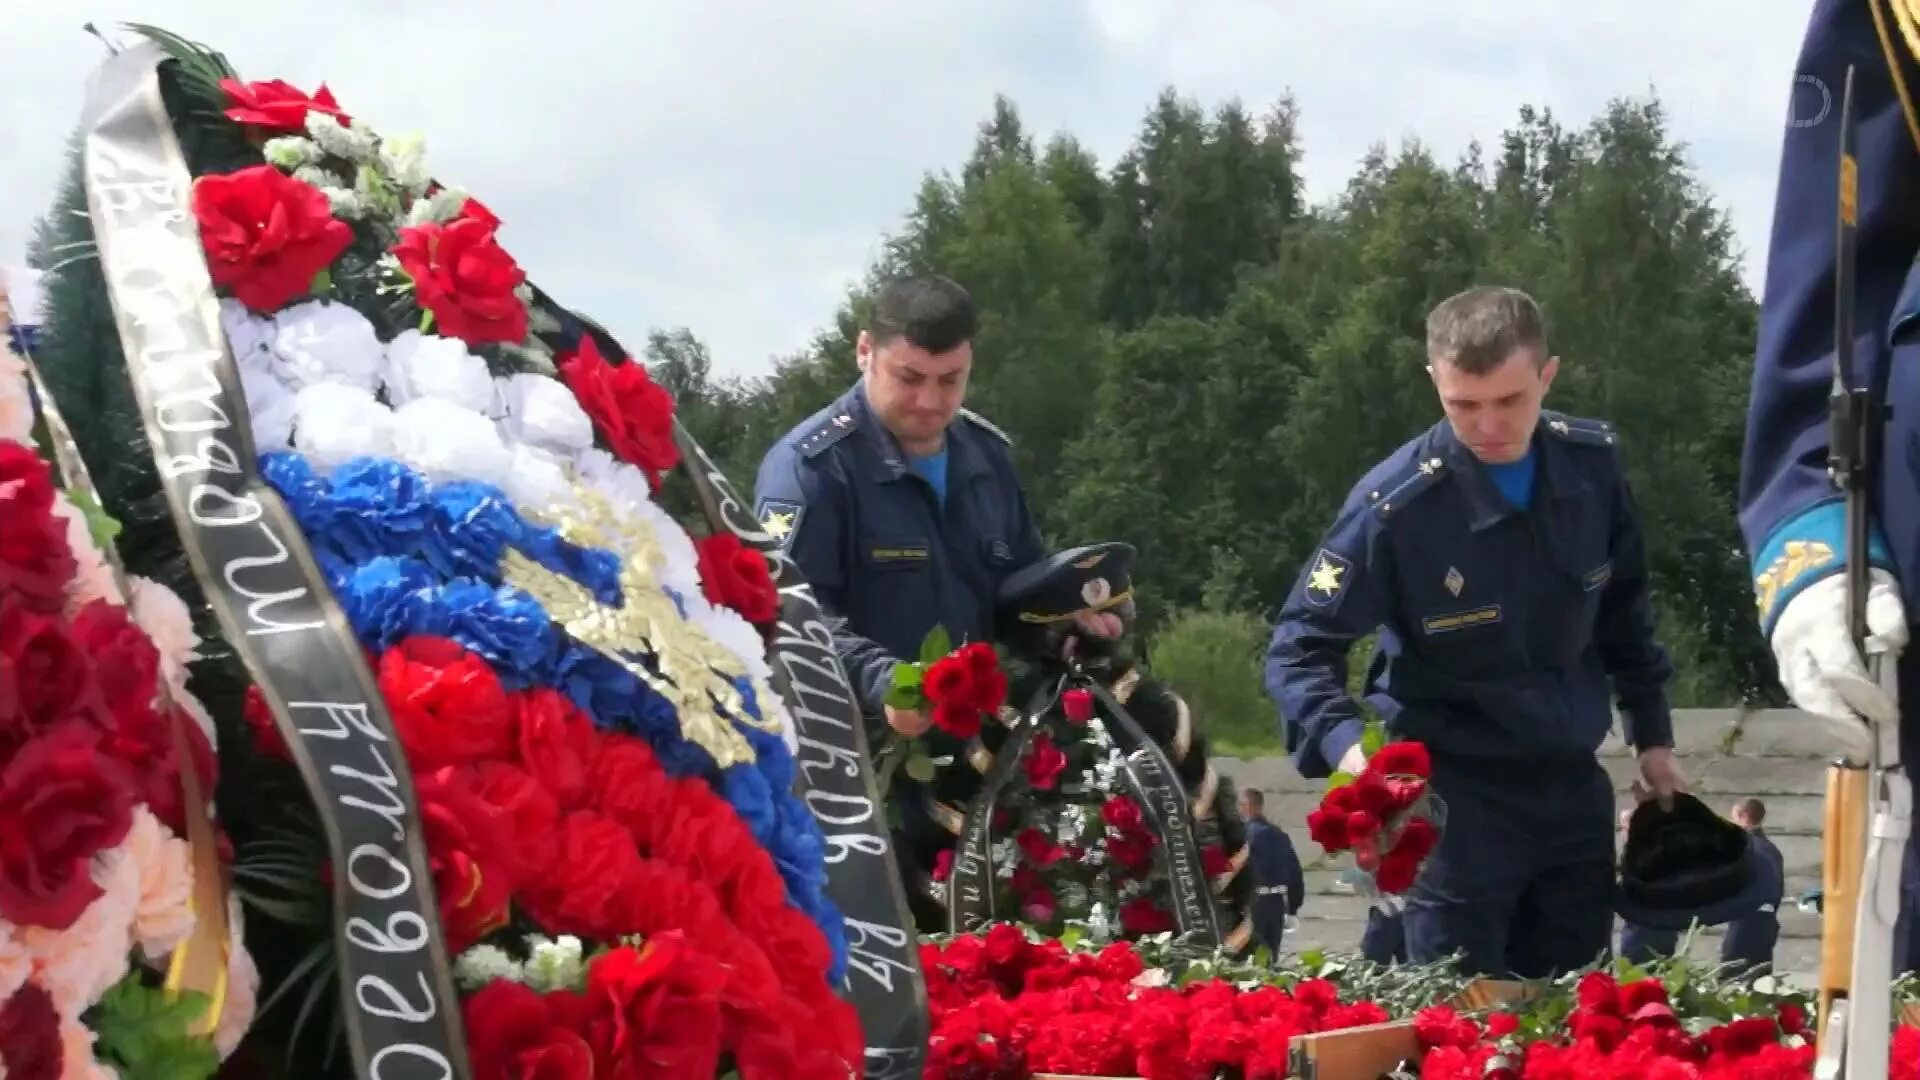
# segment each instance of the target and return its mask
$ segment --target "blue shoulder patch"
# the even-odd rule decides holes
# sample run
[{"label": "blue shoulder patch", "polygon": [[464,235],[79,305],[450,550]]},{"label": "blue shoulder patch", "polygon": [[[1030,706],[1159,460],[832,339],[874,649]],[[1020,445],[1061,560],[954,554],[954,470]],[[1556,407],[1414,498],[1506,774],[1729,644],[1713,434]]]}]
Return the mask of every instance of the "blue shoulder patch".
[{"label": "blue shoulder patch", "polygon": [[1437,455],[1429,455],[1410,464],[1406,473],[1369,492],[1368,498],[1379,520],[1386,520],[1421,493],[1432,488],[1447,474],[1444,460]]},{"label": "blue shoulder patch", "polygon": [[1012,439],[1000,428],[970,409],[961,408],[958,415],[996,438],[1006,445],[1012,446]]},{"label": "blue shoulder patch", "polygon": [[842,412],[834,415],[818,429],[801,439],[797,444],[797,449],[802,458],[811,460],[851,434],[856,429],[857,425],[850,413]]},{"label": "blue shoulder patch", "polygon": [[1604,420],[1574,417],[1544,410],[1541,415],[1541,421],[1548,431],[1566,441],[1582,445],[1605,446],[1617,445],[1617,432],[1612,424]]}]

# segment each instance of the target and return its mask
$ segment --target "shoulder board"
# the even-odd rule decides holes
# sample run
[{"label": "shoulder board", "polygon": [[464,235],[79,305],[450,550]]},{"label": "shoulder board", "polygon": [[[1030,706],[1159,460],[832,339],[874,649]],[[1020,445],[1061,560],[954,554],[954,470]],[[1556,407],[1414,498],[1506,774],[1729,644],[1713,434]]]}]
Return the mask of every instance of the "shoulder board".
[{"label": "shoulder board", "polygon": [[835,414],[810,433],[801,438],[795,446],[803,459],[813,459],[853,433],[857,425],[850,413],[841,412]]},{"label": "shoulder board", "polygon": [[963,408],[959,410],[959,415],[1004,443],[1011,446],[1013,441],[1003,430],[977,413],[969,409]]},{"label": "shoulder board", "polygon": [[1409,465],[1407,471],[1368,493],[1368,498],[1378,519],[1386,520],[1424,491],[1429,490],[1449,473],[1442,457],[1430,454]]},{"label": "shoulder board", "polygon": [[1547,429],[1555,435],[1566,441],[1584,445],[1608,446],[1617,444],[1617,434],[1613,424],[1603,420],[1573,417],[1557,413],[1543,412],[1541,418]]}]

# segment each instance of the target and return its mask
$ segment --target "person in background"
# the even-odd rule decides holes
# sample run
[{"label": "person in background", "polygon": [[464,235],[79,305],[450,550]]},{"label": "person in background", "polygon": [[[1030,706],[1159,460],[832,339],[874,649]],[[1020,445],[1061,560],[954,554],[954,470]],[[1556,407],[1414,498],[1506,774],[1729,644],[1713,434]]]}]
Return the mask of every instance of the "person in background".
[{"label": "person in background", "polygon": [[1255,891],[1251,913],[1256,944],[1265,947],[1273,960],[1279,957],[1287,919],[1297,914],[1304,900],[1305,885],[1303,868],[1289,836],[1264,816],[1264,792],[1254,788],[1243,788],[1239,793],[1238,809],[1245,823],[1248,866],[1254,877]]},{"label": "person in background", "polygon": [[[1673,956],[1679,947],[1680,931],[1643,926],[1629,921],[1623,921],[1620,934],[1619,956],[1634,964],[1645,965],[1657,960]],[[1618,822],[1618,830],[1623,836],[1627,831],[1632,812],[1631,808],[1621,811]]]},{"label": "person in background", "polygon": [[1770,971],[1779,934],[1778,910],[1784,899],[1784,859],[1779,849],[1765,833],[1764,826],[1766,811],[1764,803],[1758,798],[1748,797],[1737,801],[1730,810],[1730,819],[1747,831],[1756,856],[1755,863],[1770,875],[1768,902],[1754,912],[1727,924],[1721,950],[1721,963],[1735,965],[1732,969],[1735,973]]},{"label": "person in background", "polygon": [[1408,963],[1405,924],[1406,898],[1396,895],[1376,897],[1370,901],[1367,923],[1362,936],[1360,948],[1364,958],[1376,964],[1384,965]]}]

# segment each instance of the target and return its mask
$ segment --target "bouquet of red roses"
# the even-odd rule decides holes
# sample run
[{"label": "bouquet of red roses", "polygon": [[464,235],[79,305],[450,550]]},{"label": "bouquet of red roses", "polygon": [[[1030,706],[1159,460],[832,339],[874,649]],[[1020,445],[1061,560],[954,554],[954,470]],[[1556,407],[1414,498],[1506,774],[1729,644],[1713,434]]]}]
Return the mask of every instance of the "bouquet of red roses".
[{"label": "bouquet of red roses", "polygon": [[1310,837],[1328,852],[1354,850],[1356,863],[1382,894],[1399,894],[1411,887],[1422,864],[1437,843],[1444,820],[1444,805],[1427,787],[1432,765],[1424,745],[1411,741],[1386,744],[1368,761],[1366,769],[1350,782],[1331,787],[1319,807],[1307,816]]},{"label": "bouquet of red roses", "polygon": [[[885,704],[891,708],[926,711],[934,727],[962,742],[978,736],[984,719],[996,715],[1004,702],[1009,684],[993,645],[975,641],[954,649],[949,631],[937,624],[922,643],[919,661],[897,663]],[[894,769],[903,763],[909,776],[920,782],[931,781],[936,764],[918,740],[893,734],[881,751],[877,780],[884,795]]]}]

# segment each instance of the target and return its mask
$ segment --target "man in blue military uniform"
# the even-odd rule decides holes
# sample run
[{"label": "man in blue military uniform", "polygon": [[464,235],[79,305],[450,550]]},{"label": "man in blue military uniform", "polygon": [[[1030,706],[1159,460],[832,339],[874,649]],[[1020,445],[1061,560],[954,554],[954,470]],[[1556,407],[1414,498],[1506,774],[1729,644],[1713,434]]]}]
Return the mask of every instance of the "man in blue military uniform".
[{"label": "man in blue military uniform", "polygon": [[1512,288],[1474,288],[1438,304],[1426,326],[1429,369],[1446,417],[1372,468],[1352,491],[1282,608],[1269,651],[1266,682],[1282,713],[1287,745],[1304,777],[1363,769],[1361,712],[1346,690],[1347,654],[1354,640],[1379,631],[1367,701],[1396,735],[1425,743],[1433,759],[1432,787],[1447,806],[1442,839],[1409,896],[1405,920],[1410,960],[1424,964],[1459,950],[1476,972],[1534,977],[1586,965],[1610,950],[1612,921],[1614,789],[1594,754],[1613,723],[1609,689],[1617,696],[1647,793],[1664,801],[1686,784],[1672,753],[1668,655],[1654,640],[1643,539],[1611,425],[1541,411],[1559,362],[1548,353],[1543,319],[1533,299]]},{"label": "man in blue military uniform", "polygon": [[[1776,657],[1781,682],[1796,705],[1820,717],[1899,725],[1901,758],[1912,761],[1920,747],[1920,664],[1909,649],[1909,614],[1920,602],[1920,317],[1920,117],[1914,105],[1920,77],[1912,49],[1920,40],[1910,0],[1820,0],[1815,5],[1792,82],[1769,251],[1739,497],[1740,524],[1752,561],[1760,624]],[[1827,472],[1829,393],[1834,373],[1835,259],[1841,97],[1849,64],[1855,67],[1857,270],[1853,309],[1856,374],[1893,406],[1880,444],[1877,489],[1868,492],[1874,520],[1867,605],[1868,651],[1897,657],[1897,701],[1870,680],[1848,630],[1844,501]],[[1905,853],[1902,912],[1894,949],[1898,969],[1920,969],[1920,936],[1911,928],[1920,899],[1920,836],[1913,836]]]},{"label": "man in blue military uniform", "polygon": [[[977,315],[972,299],[960,285],[940,276],[894,280],[878,290],[868,324],[855,343],[860,380],[833,403],[798,425],[765,454],[756,479],[757,517],[800,568],[835,627],[835,646],[871,726],[871,737],[891,729],[911,738],[928,733],[930,718],[922,711],[893,708],[883,702],[897,661],[917,659],[923,640],[939,624],[956,643],[992,639],[996,594],[1005,577],[1043,558],[1044,545],[1013,467],[1006,434],[962,406],[972,367]],[[914,832],[927,826],[910,778],[894,778],[894,802]],[[1122,628],[1118,615],[1103,612],[1078,615],[1074,621],[1088,633],[1113,638]],[[931,843],[915,843],[910,850],[932,851]],[[929,910],[922,917],[934,924],[942,917]]]},{"label": "man in blue military uniform", "polygon": [[1246,847],[1255,889],[1250,912],[1255,943],[1266,948],[1271,959],[1278,960],[1288,916],[1297,915],[1304,900],[1305,886],[1303,869],[1289,835],[1264,817],[1264,793],[1257,789],[1244,787],[1238,794],[1238,809],[1246,825]]},{"label": "man in blue military uniform", "polygon": [[1781,852],[1764,831],[1765,807],[1761,800],[1747,796],[1732,807],[1731,819],[1747,832],[1755,854],[1754,865],[1767,875],[1767,901],[1753,912],[1731,921],[1726,926],[1721,949],[1721,963],[1734,966],[1729,970],[1739,973],[1770,972],[1779,935],[1779,909],[1784,900],[1784,860]]}]

